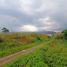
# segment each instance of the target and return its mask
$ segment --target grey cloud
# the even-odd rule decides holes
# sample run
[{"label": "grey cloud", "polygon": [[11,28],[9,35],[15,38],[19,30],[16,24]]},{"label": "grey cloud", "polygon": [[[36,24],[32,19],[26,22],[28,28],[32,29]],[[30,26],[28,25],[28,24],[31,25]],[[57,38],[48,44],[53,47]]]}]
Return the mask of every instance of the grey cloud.
[{"label": "grey cloud", "polygon": [[[2,21],[2,19],[0,19],[0,27],[6,26],[7,27],[11,30],[14,31],[18,31],[19,30],[19,26],[23,25],[27,25],[28,24],[37,26],[38,29],[44,29],[42,28],[47,27],[46,31],[47,30],[55,30],[53,31],[57,30],[55,31],[60,30],[58,31],[65,29],[67,29],[67,12],[66,14],[67,10],[67,0],[29,0],[29,2],[27,0],[0,0],[0,16],[4,15],[5,16],[9,16],[17,18],[15,20],[9,19],[5,19],[4,17]],[[55,24],[50,25],[52,26],[44,25],[43,22],[37,21],[42,18],[46,18],[48,16],[52,22],[50,23],[54,22]],[[20,1],[22,1],[23,4],[21,4],[24,8],[20,8],[21,6],[20,7]],[[29,3],[30,1],[32,3]],[[28,4],[26,3],[28,2]]]}]

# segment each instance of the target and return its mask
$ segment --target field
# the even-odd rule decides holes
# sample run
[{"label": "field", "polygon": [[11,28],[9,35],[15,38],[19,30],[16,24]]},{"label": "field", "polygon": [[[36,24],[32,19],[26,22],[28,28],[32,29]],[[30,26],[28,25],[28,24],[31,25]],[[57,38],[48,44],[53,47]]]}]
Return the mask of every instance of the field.
[{"label": "field", "polygon": [[[24,49],[26,49],[34,46],[40,44],[43,40],[44,38],[45,40],[45,36],[47,40],[49,38],[45,35],[46,36],[42,35],[39,35],[38,33],[38,35],[34,33],[35,34],[31,33],[0,33],[0,57],[2,57],[15,53]],[[43,38],[43,36],[44,36],[44,37]]]},{"label": "field", "polygon": [[30,33],[9,33],[3,34],[5,33],[0,33],[0,56],[1,58],[11,54],[13,54],[22,50],[34,47],[34,46],[36,47],[38,45],[42,45],[42,46],[36,49],[32,52],[22,55],[18,57],[14,60],[4,65],[4,67],[67,67],[67,39],[64,39],[58,35],[48,36],[44,34]]},{"label": "field", "polygon": [[42,47],[31,53],[27,54],[23,56],[18,57],[15,61],[13,61],[5,66],[6,67],[67,67],[67,40],[57,39],[53,39],[49,41],[48,41],[46,45],[44,41],[43,45],[44,43],[43,47]]}]

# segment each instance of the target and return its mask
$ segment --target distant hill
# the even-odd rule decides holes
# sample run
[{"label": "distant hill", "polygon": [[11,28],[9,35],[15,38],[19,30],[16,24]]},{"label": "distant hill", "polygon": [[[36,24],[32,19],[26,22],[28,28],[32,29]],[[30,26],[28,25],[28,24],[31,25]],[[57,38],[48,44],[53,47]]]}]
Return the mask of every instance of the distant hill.
[{"label": "distant hill", "polygon": [[42,30],[44,31],[39,31],[36,33],[41,33],[49,35],[55,34],[57,32],[52,31],[48,31]]}]

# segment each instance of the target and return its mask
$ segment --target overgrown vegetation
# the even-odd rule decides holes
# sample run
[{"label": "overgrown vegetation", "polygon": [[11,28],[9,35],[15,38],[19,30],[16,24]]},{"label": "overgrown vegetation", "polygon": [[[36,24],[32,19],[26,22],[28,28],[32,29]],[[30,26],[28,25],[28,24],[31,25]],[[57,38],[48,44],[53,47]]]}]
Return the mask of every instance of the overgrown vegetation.
[{"label": "overgrown vegetation", "polygon": [[[33,33],[0,33],[0,57],[3,57],[3,56],[9,55],[9,54],[15,53],[15,52],[21,51],[21,50],[35,46],[35,45],[39,45],[44,39],[47,40],[48,39],[48,36],[42,34],[36,34],[36,33],[33,34]],[[46,38],[46,39],[45,38]]]},{"label": "overgrown vegetation", "polygon": [[44,44],[43,47],[42,47],[31,53],[27,54],[23,56],[18,57],[15,61],[13,61],[10,63],[4,66],[7,67],[67,67],[67,41],[65,37],[65,35],[61,35],[66,33],[67,32],[64,32],[59,35],[54,35],[50,37],[52,38],[50,38],[48,42],[48,40],[41,43]]},{"label": "overgrown vegetation", "polygon": [[54,41],[49,41],[46,45],[44,44],[45,45],[41,48],[32,53],[22,56],[18,58],[14,61],[4,67],[67,67],[67,48],[66,50],[67,46],[67,44],[66,46],[67,42],[66,44],[63,44],[67,41],[57,40],[52,40]]},{"label": "overgrown vegetation", "polygon": [[63,35],[63,38],[66,39],[67,39],[67,30],[63,30],[65,31],[62,31]]},{"label": "overgrown vegetation", "polygon": [[0,33],[0,57],[1,57],[14,53],[18,51],[20,51],[24,49],[32,47],[36,45],[43,44],[43,46],[37,49],[33,52],[19,57],[17,58],[15,58],[17,59],[13,61],[8,64],[7,64],[3,67],[67,67],[67,30],[62,31],[64,32],[59,32],[52,36],[48,36],[44,34],[29,33],[9,33],[3,34],[5,33]]}]

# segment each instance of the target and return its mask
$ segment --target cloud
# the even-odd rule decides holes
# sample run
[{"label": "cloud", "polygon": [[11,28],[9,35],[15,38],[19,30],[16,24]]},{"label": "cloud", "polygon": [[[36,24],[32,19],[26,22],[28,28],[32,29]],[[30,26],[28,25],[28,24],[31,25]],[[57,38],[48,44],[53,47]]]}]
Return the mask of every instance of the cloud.
[{"label": "cloud", "polygon": [[24,31],[27,32],[25,31],[29,32],[27,31],[32,32],[38,31],[37,27],[33,25],[24,25],[20,27],[21,31]]},{"label": "cloud", "polygon": [[[43,25],[38,29],[43,30],[50,30],[51,31],[52,30],[57,31],[54,29],[60,28],[59,27],[59,24],[55,24],[57,23],[51,19],[51,18],[47,16],[48,17],[41,18],[37,21],[41,22],[39,23]],[[58,28],[56,28],[56,27],[57,27]]]},{"label": "cloud", "polygon": [[[66,14],[67,10],[67,0],[0,0],[0,27],[4,27],[5,26],[11,30],[12,31],[21,31],[21,30],[19,26],[23,25],[22,26],[22,27],[26,32],[27,30],[27,26],[30,30],[30,28],[34,27],[34,29],[36,28],[38,30],[44,30],[42,29],[47,30],[54,30],[52,31],[60,30],[58,31],[65,29],[67,29],[67,12]],[[30,31],[29,29],[28,31]]]}]

